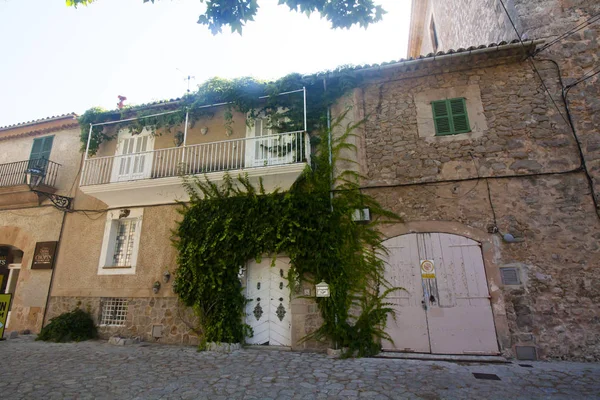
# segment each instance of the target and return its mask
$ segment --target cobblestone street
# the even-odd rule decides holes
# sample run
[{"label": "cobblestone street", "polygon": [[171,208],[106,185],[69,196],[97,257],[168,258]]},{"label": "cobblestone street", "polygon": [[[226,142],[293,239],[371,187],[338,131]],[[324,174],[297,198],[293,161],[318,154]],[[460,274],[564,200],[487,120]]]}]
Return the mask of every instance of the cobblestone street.
[{"label": "cobblestone street", "polygon": [[[198,351],[194,348],[144,344],[124,347],[113,346],[101,341],[66,344],[53,344],[33,341],[30,336],[0,342],[2,365],[0,399],[288,399],[328,399],[345,398],[400,399],[408,398],[491,399],[585,399],[600,398],[600,365],[563,362],[525,362],[506,364],[461,364],[445,362],[380,359],[333,360],[322,354],[259,350],[242,350],[227,355]],[[473,373],[495,374],[500,380],[477,380]]]}]

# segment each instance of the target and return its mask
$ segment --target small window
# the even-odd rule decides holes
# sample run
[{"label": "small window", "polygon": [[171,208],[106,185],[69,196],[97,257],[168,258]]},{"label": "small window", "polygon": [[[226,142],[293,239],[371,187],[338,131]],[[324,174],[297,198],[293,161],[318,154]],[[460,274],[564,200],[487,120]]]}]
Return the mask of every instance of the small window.
[{"label": "small window", "polygon": [[439,47],[439,42],[436,27],[433,16],[432,15],[430,22],[430,35],[432,44],[433,52],[436,53]]},{"label": "small window", "polygon": [[438,101],[431,102],[434,120],[435,124],[436,136],[451,135],[470,132],[471,131],[467,113],[465,98],[456,98]]},{"label": "small window", "polygon": [[100,326],[124,326],[127,318],[128,304],[127,299],[123,298],[103,298],[101,301],[101,317]]}]

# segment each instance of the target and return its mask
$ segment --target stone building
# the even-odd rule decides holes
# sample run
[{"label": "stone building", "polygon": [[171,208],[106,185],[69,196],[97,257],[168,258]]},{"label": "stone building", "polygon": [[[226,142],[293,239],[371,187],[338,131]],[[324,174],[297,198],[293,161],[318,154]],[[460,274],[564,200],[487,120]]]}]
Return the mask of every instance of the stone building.
[{"label": "stone building", "polygon": [[[361,187],[404,220],[382,227],[388,250],[386,275],[390,283],[407,289],[391,296],[398,318],[388,323],[387,331],[394,340],[382,343],[383,350],[451,354],[500,354],[522,358],[600,359],[598,291],[594,284],[600,279],[600,221],[593,197],[599,190],[588,179],[597,175],[598,100],[595,76],[572,87],[567,98],[576,134],[570,126],[562,90],[597,58],[595,37],[584,30],[568,36],[564,43],[544,48],[560,30],[560,26],[534,25],[540,20],[530,16],[544,5],[551,5],[551,17],[565,25],[582,23],[597,12],[591,2],[506,2],[507,14],[497,1],[414,1],[409,59],[379,66],[358,68],[353,72],[362,84],[338,100],[331,110],[333,118],[349,109],[348,122],[365,121],[354,140],[358,172],[363,176]],[[67,214],[50,301],[48,318],[81,305],[91,310],[104,335],[120,334],[168,343],[196,343],[191,316],[179,305],[169,283],[177,259],[169,238],[178,218],[176,200],[187,200],[178,176],[180,164],[188,175],[206,175],[212,182],[221,182],[224,171],[247,172],[252,179],[264,178],[268,189],[289,187],[310,160],[309,148],[293,156],[269,156],[257,150],[265,140],[276,137],[259,123],[246,124],[246,115],[234,115],[234,124],[224,129],[224,108],[215,105],[211,117],[157,136],[143,130],[137,134],[107,126],[117,139],[102,144],[95,155],[84,161],[74,208],[89,212]],[[302,350],[311,344],[297,342],[320,322],[314,302],[296,297],[279,305],[285,310],[275,329],[285,331],[285,341],[271,342],[269,329],[253,343],[280,344]],[[281,256],[272,275],[267,264],[251,262],[240,272],[249,298],[262,297],[260,290],[278,290],[288,262]],[[554,63],[540,60],[561,48],[574,56],[557,60],[563,73],[559,76]],[[306,132],[277,135],[280,140],[305,140]],[[511,35],[509,14],[524,42]],[[314,288],[305,286],[299,294],[314,295]],[[494,43],[470,48],[471,43]],[[470,12],[450,13],[460,8]]]},{"label": "stone building", "polygon": [[[0,293],[13,293],[13,298],[7,324],[7,332],[29,330],[37,333],[41,328],[54,271],[52,264],[54,256],[60,249],[60,240],[65,214],[61,196],[72,196],[82,157],[79,151],[79,128],[75,113],[0,127],[0,218]],[[37,184],[31,182],[27,184],[27,171]]]},{"label": "stone building", "polygon": [[413,0],[409,42],[409,57],[483,44],[496,43],[518,39],[541,39],[545,41],[530,58],[530,69],[554,69],[554,74],[547,77],[551,95],[560,107],[565,118],[572,121],[573,129],[579,143],[586,170],[592,182],[597,206],[600,198],[600,75],[596,75],[600,70],[600,2],[592,0]]},{"label": "stone building", "polygon": [[[597,360],[600,356],[598,292],[594,284],[600,279],[600,224],[576,139],[568,123],[563,120],[564,104],[557,109],[527,60],[541,42],[516,42],[438,53],[376,67],[355,70],[366,78],[363,86],[339,103],[336,112],[352,106],[355,120],[367,119],[356,141],[363,189],[380,200],[383,205],[402,216],[404,222],[384,227],[389,255],[387,276],[391,283],[408,289],[392,296],[399,318],[387,328],[395,343],[383,343],[386,350],[460,354],[502,354],[524,358],[550,358]],[[538,71],[551,91],[560,93],[560,84],[553,64],[539,64]]]}]

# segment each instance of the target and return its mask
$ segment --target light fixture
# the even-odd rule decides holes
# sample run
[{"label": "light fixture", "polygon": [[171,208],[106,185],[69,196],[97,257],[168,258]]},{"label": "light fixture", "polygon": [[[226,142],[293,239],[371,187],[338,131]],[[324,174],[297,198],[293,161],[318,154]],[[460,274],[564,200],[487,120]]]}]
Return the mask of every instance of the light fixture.
[{"label": "light fixture", "polygon": [[25,171],[26,177],[26,183],[31,191],[39,195],[42,195],[50,200],[57,208],[62,210],[66,210],[70,209],[72,201],[71,197],[62,196],[51,193],[44,192],[36,189],[43,181],[45,177],[45,168],[31,167]]},{"label": "light fixture", "polygon": [[521,237],[518,238],[513,235],[510,233],[505,233],[503,236],[503,240],[508,243],[516,243],[523,242],[525,239]]},{"label": "light fixture", "polygon": [[371,219],[370,213],[370,209],[368,208],[364,208],[360,209],[355,209],[352,216],[352,220],[358,223],[368,223]]},{"label": "light fixture", "polygon": [[241,280],[245,277],[246,271],[246,267],[244,266],[239,266],[238,275],[238,279]]}]

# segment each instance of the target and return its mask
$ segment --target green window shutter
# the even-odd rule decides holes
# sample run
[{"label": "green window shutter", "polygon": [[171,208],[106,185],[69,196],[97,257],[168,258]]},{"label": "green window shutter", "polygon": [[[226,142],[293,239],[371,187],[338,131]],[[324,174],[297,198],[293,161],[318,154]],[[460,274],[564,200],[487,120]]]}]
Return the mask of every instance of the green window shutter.
[{"label": "green window shutter", "polygon": [[464,98],[456,98],[452,99],[436,101],[431,102],[436,132],[436,136],[447,135],[470,132],[470,127],[466,107],[466,103]]},{"label": "green window shutter", "polygon": [[451,121],[446,100],[442,101],[436,101],[432,102],[432,106],[435,125],[436,135],[445,135],[452,134]]},{"label": "green window shutter", "polygon": [[43,158],[49,160],[53,142],[53,136],[48,136],[46,137],[38,138],[34,139],[32,150],[30,156],[30,160],[40,159]]},{"label": "green window shutter", "polygon": [[448,100],[450,106],[452,117],[453,128],[454,133],[463,133],[470,132],[470,127],[467,114],[465,99],[463,98],[457,98]]}]

